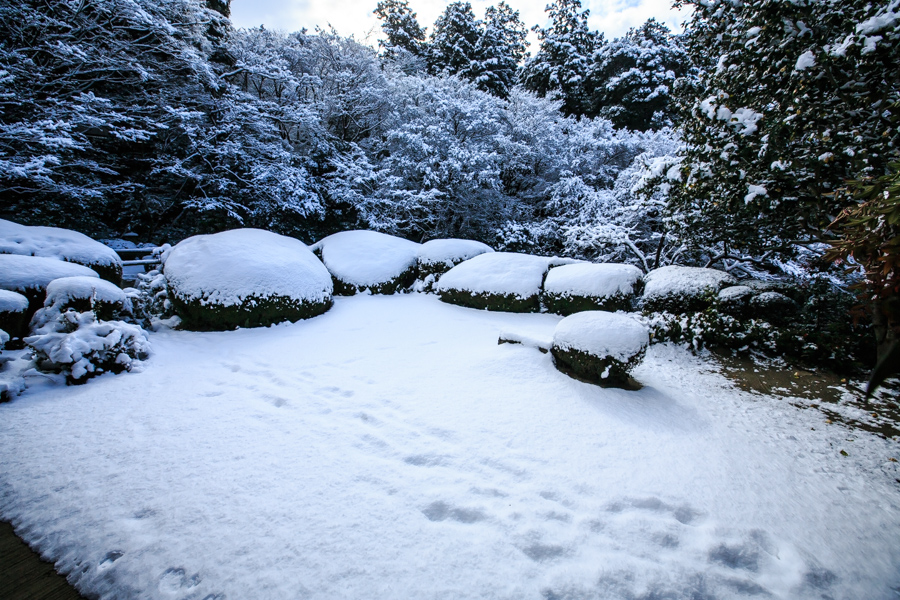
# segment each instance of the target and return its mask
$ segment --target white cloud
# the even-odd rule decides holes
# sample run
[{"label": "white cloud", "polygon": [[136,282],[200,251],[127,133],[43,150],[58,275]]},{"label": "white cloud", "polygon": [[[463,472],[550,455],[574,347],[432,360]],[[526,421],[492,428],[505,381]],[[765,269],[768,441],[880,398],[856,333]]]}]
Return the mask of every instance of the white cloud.
[{"label": "white cloud", "polygon": [[[327,27],[330,23],[342,35],[351,35],[374,46],[381,35],[380,22],[373,13],[378,0],[330,0],[326,2],[311,0],[232,0],[232,22],[239,27],[253,27],[261,25],[274,30],[295,31],[305,27],[312,32],[316,26]],[[589,22],[591,27],[604,33],[607,39],[622,36],[630,28],[639,26],[652,16],[669,26],[673,31],[680,32],[682,23],[690,13],[686,10],[676,11],[671,6],[670,0],[583,0],[583,7],[591,11]],[[537,24],[543,26],[547,23],[546,0],[506,0],[509,5],[520,12],[520,17],[527,27]],[[443,11],[450,0],[410,0],[409,4],[416,13],[420,24],[429,28]],[[485,9],[500,0],[470,0],[477,17],[483,17]],[[531,53],[536,52],[536,36],[532,34],[528,37],[532,44]]]}]

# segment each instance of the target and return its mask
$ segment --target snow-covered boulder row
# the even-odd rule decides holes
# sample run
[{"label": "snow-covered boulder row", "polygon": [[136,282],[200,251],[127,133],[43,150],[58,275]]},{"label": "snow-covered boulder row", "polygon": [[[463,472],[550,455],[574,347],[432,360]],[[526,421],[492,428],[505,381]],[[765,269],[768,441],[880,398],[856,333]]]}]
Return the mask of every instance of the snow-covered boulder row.
[{"label": "snow-covered boulder row", "polygon": [[56,279],[47,285],[46,298],[44,304],[45,308],[52,308],[61,313],[70,308],[78,312],[93,311],[99,319],[110,320],[118,318],[124,313],[128,312],[129,304],[125,292],[117,286],[105,280],[88,277],[81,276]]},{"label": "snow-covered boulder row", "polygon": [[701,310],[709,307],[721,289],[737,283],[736,279],[728,273],[712,269],[671,265],[655,269],[644,277],[645,285],[642,301],[644,310],[680,313]]},{"label": "snow-covered boulder row", "polygon": [[6,332],[11,339],[20,338],[27,333],[29,301],[24,295],[16,292],[5,290],[0,290],[0,329]]},{"label": "snow-covered boulder row", "polygon": [[52,258],[89,267],[102,278],[119,285],[122,274],[122,261],[113,249],[78,232],[62,228],[38,226],[27,226],[0,219],[0,254],[9,254]]},{"label": "snow-covered boulder row", "polygon": [[309,248],[320,255],[325,266],[333,277],[335,294],[342,295],[351,295],[364,291],[380,294],[390,294],[414,284],[417,273],[417,257],[420,244],[401,238],[377,232],[364,230],[356,230],[337,233],[324,238]]},{"label": "snow-covered boulder row", "polygon": [[632,265],[607,263],[607,264],[580,263],[560,266],[550,269],[544,282],[542,300],[549,312],[566,315],[581,311],[596,310],[612,311],[628,309],[636,292],[642,284],[642,272]]},{"label": "snow-covered boulder row", "polygon": [[472,240],[456,239],[436,239],[425,242],[418,248],[418,261],[419,277],[424,278],[430,275],[440,276],[461,262],[482,254],[494,252],[492,248],[484,243]]},{"label": "snow-covered boulder row", "polygon": [[634,386],[629,373],[642,359],[649,344],[649,331],[643,324],[625,315],[601,311],[587,311],[568,316],[560,321],[554,331],[551,351],[559,370],[604,386],[629,388]]},{"label": "snow-covered boulder row", "polygon": [[737,285],[722,289],[718,294],[716,303],[719,310],[724,313],[737,318],[742,318],[747,315],[751,299],[756,292],[750,287],[745,285]]},{"label": "snow-covered boulder row", "polygon": [[540,308],[540,295],[544,278],[551,265],[573,262],[566,259],[543,257],[517,253],[493,252],[479,255],[454,267],[442,276],[434,288],[443,301],[473,308],[513,312],[538,312]]},{"label": "snow-covered boulder row", "polygon": [[787,296],[781,293],[772,291],[767,291],[759,294],[751,298],[749,302],[749,311],[751,316],[765,320],[774,323],[780,323],[788,320],[797,313],[798,309],[797,303]]},{"label": "snow-covered boulder row", "polygon": [[81,265],[52,258],[7,254],[0,254],[0,289],[17,292],[29,299],[29,317],[37,310],[43,306],[48,284],[53,280],[64,277],[81,276],[99,278],[98,274],[90,268]]},{"label": "snow-covered boulder row", "polygon": [[164,266],[169,292],[168,296],[185,328],[203,330],[225,330],[243,327],[263,326],[284,321],[294,321],[322,314],[332,306],[332,280],[327,270],[306,245],[296,239],[257,229],[238,229],[210,235],[193,236],[179,243],[168,252]]}]

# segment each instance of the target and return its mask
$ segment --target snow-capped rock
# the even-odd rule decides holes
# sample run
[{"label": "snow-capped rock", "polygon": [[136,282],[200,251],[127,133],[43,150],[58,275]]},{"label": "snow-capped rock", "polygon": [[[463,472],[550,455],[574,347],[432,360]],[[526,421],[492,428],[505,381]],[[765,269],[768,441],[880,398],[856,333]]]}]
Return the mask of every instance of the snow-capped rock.
[{"label": "snow-capped rock", "polygon": [[636,291],[642,281],[642,272],[633,265],[608,263],[604,264],[581,263],[560,266],[550,269],[546,277],[543,288],[542,301],[549,311],[561,314],[568,314],[589,310],[601,310],[612,311],[628,309]]},{"label": "snow-capped rock", "polygon": [[335,294],[352,295],[365,290],[375,293],[386,294],[393,293],[412,284],[416,277],[418,251],[421,245],[404,239],[373,231],[356,230],[337,233],[324,238],[309,248],[322,256],[322,261],[334,279]]},{"label": "snow-capped rock", "polygon": [[649,344],[649,331],[643,324],[625,315],[601,311],[584,311],[567,317],[561,320],[554,331],[551,350],[559,369],[605,386],[630,387],[629,371],[640,362]]},{"label": "snow-capped rock", "polygon": [[293,321],[318,315],[329,309],[332,302],[332,282],[328,271],[305,244],[295,239],[256,229],[238,229],[215,234],[194,236],[179,243],[168,253],[164,267],[169,289],[169,297],[187,328],[219,330],[266,325],[287,320]]},{"label": "snow-capped rock", "polygon": [[715,269],[670,265],[653,270],[644,277],[645,287],[642,300],[643,306],[646,310],[679,313],[706,309],[721,289],[737,283],[736,279],[729,274]]}]

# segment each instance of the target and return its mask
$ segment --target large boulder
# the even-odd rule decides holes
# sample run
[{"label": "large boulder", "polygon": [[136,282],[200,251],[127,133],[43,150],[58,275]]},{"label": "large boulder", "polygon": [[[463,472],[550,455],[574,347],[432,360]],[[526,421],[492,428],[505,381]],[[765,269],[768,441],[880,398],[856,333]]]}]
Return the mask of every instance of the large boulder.
[{"label": "large boulder", "polygon": [[717,305],[720,311],[728,315],[738,318],[744,318],[748,315],[750,306],[750,301],[756,293],[752,287],[744,285],[737,285],[722,289],[717,296]]},{"label": "large boulder", "polygon": [[496,252],[482,254],[455,266],[441,277],[435,288],[443,301],[473,308],[512,312],[538,312],[540,308],[540,296],[544,278],[551,265],[573,262],[567,259],[534,256],[520,253]]},{"label": "large boulder", "polygon": [[335,233],[318,242],[309,248],[320,255],[325,266],[333,278],[335,295],[351,295],[365,291],[380,294],[390,294],[414,284],[417,273],[417,258],[420,244],[378,232],[362,230]]},{"label": "large boulder", "polygon": [[436,239],[425,242],[418,248],[418,263],[419,277],[424,279],[430,275],[439,277],[461,262],[482,254],[494,252],[492,248],[484,243],[472,240],[456,239]]},{"label": "large boulder", "polygon": [[642,284],[642,271],[632,265],[608,263],[604,264],[580,263],[560,266],[550,269],[544,282],[542,298],[544,304],[550,312],[566,315],[577,312],[593,310],[613,311],[629,309],[636,290]]},{"label": "large boulder", "polygon": [[27,226],[0,219],[0,254],[8,254],[51,258],[85,266],[96,272],[100,277],[118,285],[121,281],[122,271],[122,262],[117,253],[109,247],[78,232],[55,227]]},{"label": "large boulder", "polygon": [[77,264],[56,259],[23,255],[0,254],[0,289],[17,292],[25,296],[29,302],[29,318],[37,310],[43,306],[48,284],[54,280],[63,277],[82,276],[94,278],[99,278],[98,274],[90,268]]},{"label": "large boulder", "polygon": [[666,311],[678,314],[688,312],[703,310],[710,306],[721,289],[737,283],[736,279],[728,273],[712,269],[671,265],[656,269],[644,276],[645,286],[642,300],[643,308],[650,311]]},{"label": "large boulder", "polygon": [[256,229],[238,229],[210,235],[199,235],[184,240],[169,251],[164,264],[164,272],[168,283],[169,297],[186,328],[201,330],[225,330],[243,327],[263,326],[284,321],[295,321],[325,313],[332,304],[332,282],[328,271],[305,244],[295,239]]},{"label": "large boulder", "polygon": [[625,315],[601,311],[587,311],[574,314],[561,320],[554,331],[551,352],[555,359],[557,368],[566,373],[604,386],[630,388],[635,387],[629,373],[642,359],[649,344],[649,331],[645,326],[634,319]]},{"label": "large boulder", "polygon": [[19,339],[27,334],[29,301],[24,295],[16,292],[5,290],[0,290],[0,330],[5,331],[8,335],[8,339]]}]

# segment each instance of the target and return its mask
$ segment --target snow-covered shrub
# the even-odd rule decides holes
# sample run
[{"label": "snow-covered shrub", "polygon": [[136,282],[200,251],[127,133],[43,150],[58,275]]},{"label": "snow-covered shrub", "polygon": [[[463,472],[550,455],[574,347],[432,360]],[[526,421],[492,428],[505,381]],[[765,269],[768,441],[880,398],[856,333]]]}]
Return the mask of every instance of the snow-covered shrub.
[{"label": "snow-covered shrub", "polygon": [[48,284],[44,305],[45,309],[51,307],[59,313],[71,308],[78,312],[93,311],[99,319],[110,320],[121,317],[125,313],[130,313],[130,304],[124,292],[117,286],[105,280],[89,277],[77,276],[56,279]]},{"label": "snow-covered shrub", "polygon": [[6,290],[0,290],[0,330],[3,330],[7,335],[7,342],[12,338],[19,338],[27,333],[28,315],[29,302],[27,298],[19,293]]},{"label": "snow-covered shrub", "polygon": [[625,315],[601,311],[586,311],[571,315],[561,320],[554,331],[551,352],[559,369],[604,386],[617,387],[633,387],[628,373],[641,361],[649,344],[650,336],[647,327],[635,319]]},{"label": "snow-covered shrub", "polygon": [[760,318],[762,318],[774,323],[779,323],[784,322],[792,318],[797,312],[798,308],[797,303],[787,296],[778,292],[772,291],[766,291],[752,297],[749,302],[751,315]]},{"label": "snow-covered shrub", "polygon": [[170,300],[187,328],[201,330],[225,330],[240,327],[263,326],[288,320],[294,321],[322,314],[332,306],[332,281],[328,271],[305,244],[295,239],[256,229],[238,229],[215,234],[194,236],[182,241],[168,252],[163,269],[166,276]]},{"label": "snow-covered shrub", "polygon": [[82,276],[98,278],[97,273],[91,269],[80,265],[51,258],[6,254],[0,254],[0,289],[18,292],[27,298],[29,302],[29,316],[42,306],[45,298],[47,285],[53,280],[63,277]]},{"label": "snow-covered shrub", "polygon": [[33,350],[36,363],[41,370],[64,373],[69,383],[81,383],[92,377],[108,371],[115,373],[131,370],[135,360],[144,360],[149,356],[151,348],[146,332],[138,326],[120,321],[103,321],[98,319],[93,311],[79,312],[68,308],[36,329],[31,336],[25,338],[25,343]]},{"label": "snow-covered shrub", "polygon": [[737,285],[722,289],[718,294],[716,300],[716,304],[720,311],[728,315],[735,317],[743,317],[747,315],[751,299],[754,295],[754,291],[752,287],[745,285]]},{"label": "snow-covered shrub", "polygon": [[424,278],[430,275],[441,276],[453,267],[462,262],[482,254],[494,251],[491,247],[478,241],[457,239],[435,239],[423,243],[418,250],[418,265],[419,277]]},{"label": "snow-covered shrub", "polygon": [[582,263],[560,266],[550,269],[545,279],[541,298],[544,305],[550,312],[566,315],[582,311],[598,310],[607,311],[626,310],[630,308],[633,297],[642,285],[642,272],[634,266],[622,264],[603,264]]},{"label": "snow-covered shrub", "polygon": [[27,226],[0,219],[0,254],[10,254],[51,258],[78,264],[91,268],[102,278],[117,284],[121,281],[122,269],[122,262],[117,253],[107,246],[76,231],[53,227]]},{"label": "snow-covered shrub", "polygon": [[568,259],[552,258],[517,253],[498,252],[482,254],[459,264],[442,276],[435,288],[443,301],[473,308],[513,312],[538,312],[540,308],[540,295],[545,275],[551,266],[575,262]]},{"label": "snow-covered shrub", "polygon": [[416,279],[419,244],[400,238],[377,232],[360,230],[336,233],[321,240],[312,246],[312,250],[320,254],[323,262],[333,278],[335,293],[341,295],[352,295],[365,290],[379,294],[390,294],[410,286]]},{"label": "snow-covered shrub", "polygon": [[148,326],[156,319],[167,319],[175,315],[174,305],[169,299],[167,280],[164,274],[159,270],[153,270],[148,272],[138,274],[135,288],[127,288],[125,291],[133,305],[134,318]]},{"label": "snow-covered shrub", "polygon": [[645,276],[645,287],[642,300],[644,311],[666,311],[678,313],[701,310],[709,306],[722,288],[737,284],[736,279],[729,274],[718,270],[676,265],[670,265],[653,270]]}]

